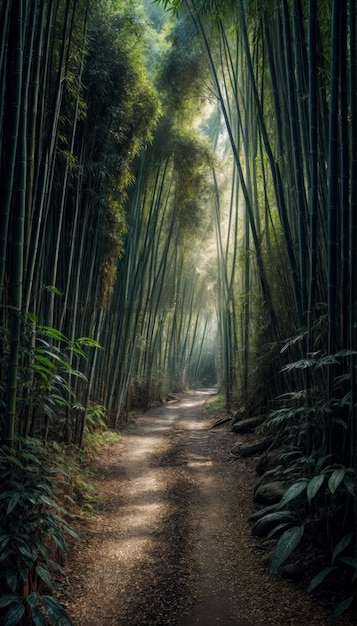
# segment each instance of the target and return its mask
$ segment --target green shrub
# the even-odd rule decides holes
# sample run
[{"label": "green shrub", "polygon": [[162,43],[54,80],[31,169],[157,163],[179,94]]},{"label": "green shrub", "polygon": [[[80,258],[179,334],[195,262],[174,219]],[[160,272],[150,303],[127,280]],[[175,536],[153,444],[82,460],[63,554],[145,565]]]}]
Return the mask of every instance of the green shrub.
[{"label": "green shrub", "polygon": [[63,480],[55,468],[51,467],[46,451],[35,439],[19,439],[14,449],[4,446],[0,450],[0,478],[2,489],[0,496],[0,609],[3,613],[3,626],[14,626],[20,623],[32,624],[39,626],[50,624],[56,626],[68,626],[72,623],[63,604],[56,596],[63,590],[60,581],[66,574],[57,562],[59,553],[67,552],[66,537],[78,537],[65,520],[69,517],[68,513],[58,502]]}]

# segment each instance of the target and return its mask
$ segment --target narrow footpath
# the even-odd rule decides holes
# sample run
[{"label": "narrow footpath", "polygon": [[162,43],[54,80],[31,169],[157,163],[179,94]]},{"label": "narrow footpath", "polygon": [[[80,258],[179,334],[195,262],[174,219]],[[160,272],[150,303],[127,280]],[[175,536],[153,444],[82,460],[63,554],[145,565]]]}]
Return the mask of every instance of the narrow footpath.
[{"label": "narrow footpath", "polygon": [[252,493],[255,477],[255,459],[236,459],[230,455],[230,449],[237,439],[227,426],[210,429],[216,418],[203,409],[215,390],[201,390],[185,394],[132,420],[120,441],[108,447],[94,463],[98,484],[99,505],[87,528],[83,541],[77,545],[66,568],[69,574],[69,597],[66,604],[75,626],[324,626],[332,623],[347,626],[351,623],[343,619],[335,623],[317,602],[294,584],[275,576],[270,579],[260,561],[247,519],[252,510]]}]

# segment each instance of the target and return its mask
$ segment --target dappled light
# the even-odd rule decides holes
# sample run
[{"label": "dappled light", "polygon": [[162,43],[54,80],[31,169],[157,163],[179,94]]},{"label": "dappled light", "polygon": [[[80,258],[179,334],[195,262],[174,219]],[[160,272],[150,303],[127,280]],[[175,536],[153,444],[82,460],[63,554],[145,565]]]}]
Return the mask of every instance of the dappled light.
[{"label": "dappled light", "polygon": [[[7,626],[120,626],[245,626],[261,626],[266,584],[274,597],[275,613],[264,626],[293,626],[297,618],[285,598],[276,601],[274,581],[289,577],[341,623],[357,610],[357,586],[357,0],[99,0],[0,0],[0,622]],[[66,611],[67,574],[62,564],[78,539],[84,613],[76,606],[74,624]],[[236,618],[243,599],[232,568],[236,559],[245,584],[241,548],[260,587],[249,600],[249,612]],[[204,594],[209,624],[193,591],[195,565],[209,592]],[[255,480],[241,510],[241,492],[247,495],[244,472],[235,484],[228,475],[239,467],[249,476],[254,464]],[[231,591],[226,605],[218,606],[225,587]],[[231,436],[237,439],[225,457],[224,446]],[[230,518],[232,511],[240,524],[237,537]],[[214,581],[215,560],[220,564],[220,579]],[[261,563],[267,574],[262,580],[257,573]],[[218,420],[207,427],[210,410]],[[229,537],[220,514],[228,520]],[[107,610],[98,618],[100,602]],[[257,555],[255,567],[248,549]],[[244,514],[251,518],[244,530]]]}]

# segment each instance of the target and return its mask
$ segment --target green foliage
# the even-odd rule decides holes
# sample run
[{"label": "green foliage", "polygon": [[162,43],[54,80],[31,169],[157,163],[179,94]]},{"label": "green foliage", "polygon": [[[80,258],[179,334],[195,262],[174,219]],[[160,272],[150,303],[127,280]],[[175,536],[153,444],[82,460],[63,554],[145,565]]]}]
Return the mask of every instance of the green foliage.
[{"label": "green foliage", "polygon": [[77,538],[76,534],[67,523],[68,513],[57,501],[62,489],[62,483],[45,450],[36,439],[17,439],[16,449],[3,446],[0,450],[0,478],[2,486],[2,492],[0,496],[0,607],[7,609],[3,624],[9,626],[18,624],[24,615],[35,624],[71,625],[72,623],[61,601],[48,595],[48,591],[59,593],[62,587],[57,578],[63,578],[65,573],[55,560],[58,554],[68,550],[67,538]]},{"label": "green foliage", "polygon": [[[23,320],[19,358],[17,406],[18,414],[17,432],[26,435],[29,429],[33,432],[38,427],[36,417],[40,420],[44,417],[47,421],[47,435],[50,422],[60,431],[61,411],[72,408],[74,401],[73,380],[77,379],[86,383],[87,379],[82,372],[73,366],[73,357],[83,360],[87,359],[86,348],[100,348],[99,343],[88,337],[81,337],[72,341],[57,329],[44,325],[39,324],[36,316],[28,314]],[[6,331],[3,330],[3,340],[2,367],[7,368],[9,356],[9,350]],[[4,429],[6,419],[5,412],[1,410],[0,425]],[[7,390],[4,385],[2,397],[6,397]]]},{"label": "green foliage", "polygon": [[[349,391],[350,377],[346,372],[345,363],[355,355],[353,350],[341,350],[331,355],[322,355],[317,351],[283,366],[283,373],[294,374],[307,370],[311,387],[284,394],[278,399],[285,406],[273,412],[267,420],[266,428],[274,433],[279,442],[291,445],[278,458],[285,468],[279,472],[281,478],[287,482],[286,492],[276,508],[293,512],[301,524],[285,531],[276,546],[270,567],[271,574],[289,557],[299,544],[304,533],[307,541],[318,542],[324,553],[329,556],[330,564],[317,573],[310,582],[309,592],[328,581],[339,580],[342,570],[346,580],[353,584],[356,578],[357,561],[354,552],[353,513],[356,505],[357,493],[356,489],[357,479],[356,469],[349,464],[349,448],[345,445],[349,430],[348,409],[350,405]],[[302,332],[283,347],[282,352],[294,350],[303,340],[305,336]],[[333,370],[332,389],[330,394],[321,393],[321,388]],[[349,607],[353,596],[349,596],[336,607],[337,616]],[[325,435],[335,433],[334,440]]]},{"label": "green foliage", "polygon": [[90,402],[87,409],[86,420],[86,424],[88,431],[102,430],[106,428],[106,410],[104,406],[95,404]]},{"label": "green foliage", "polygon": [[200,44],[196,28],[192,22],[184,19],[173,22],[173,27],[167,38],[167,44],[161,61],[158,82],[159,89],[166,96],[165,101],[168,113],[176,119],[177,114],[182,124],[187,117],[191,118],[196,115],[197,110],[193,108],[197,106],[198,101],[205,102],[205,84],[209,75],[206,57]]},{"label": "green foliage", "polygon": [[[308,590],[310,593],[323,583],[327,577],[330,577],[331,572],[336,572],[338,566],[343,564],[349,566],[351,573],[350,577],[351,583],[355,583],[357,576],[357,557],[345,556],[342,555],[351,543],[354,537],[354,533],[350,532],[342,537],[334,549],[331,559],[331,566],[325,568],[316,574],[311,581]],[[350,607],[355,597],[353,594],[339,603],[335,610],[335,617],[338,617]]]},{"label": "green foliage", "polygon": [[118,259],[123,253],[123,243],[126,231],[126,219],[125,204],[128,190],[134,181],[132,167],[134,160],[152,139],[154,130],[160,115],[160,105],[158,95],[146,68],[145,50],[144,45],[147,26],[138,13],[128,6],[112,8],[107,2],[104,14],[101,6],[95,10],[89,33],[89,47],[83,74],[83,82],[87,95],[87,112],[81,131],[86,139],[84,172],[86,189],[91,190],[88,200],[95,210],[92,216],[99,256],[98,260],[101,274],[101,302],[109,301],[116,272]]},{"label": "green foliage", "polygon": [[181,133],[173,137],[171,148],[174,165],[174,175],[176,180],[175,213],[181,237],[197,233],[207,219],[207,214],[205,207],[212,189],[208,183],[214,160],[213,152],[208,142],[201,140],[196,136]]},{"label": "green foliage", "polygon": [[218,413],[224,412],[226,408],[226,404],[225,395],[221,393],[217,393],[214,397],[204,404],[202,411],[204,413],[213,413],[217,412]]},{"label": "green foliage", "polygon": [[107,412],[104,406],[90,402],[88,405],[86,415],[84,437],[84,450],[86,455],[97,454],[105,445],[117,442],[120,440],[121,436],[119,432],[110,430],[107,425]]},{"label": "green foliage", "polygon": [[275,548],[270,564],[269,572],[271,576],[287,559],[295,549],[301,540],[305,530],[303,525],[299,526],[294,526],[285,531],[281,536],[278,541]]}]

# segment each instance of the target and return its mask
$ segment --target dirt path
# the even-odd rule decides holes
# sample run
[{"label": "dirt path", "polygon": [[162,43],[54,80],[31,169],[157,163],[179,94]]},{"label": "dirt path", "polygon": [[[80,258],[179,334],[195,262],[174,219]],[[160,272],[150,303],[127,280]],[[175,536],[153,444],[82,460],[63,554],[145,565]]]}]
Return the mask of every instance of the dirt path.
[{"label": "dirt path", "polygon": [[237,460],[229,455],[230,446],[238,440],[227,428],[209,429],[214,420],[202,412],[202,407],[214,390],[202,390],[183,395],[180,399],[141,415],[132,423],[119,443],[108,447],[96,463],[101,504],[94,519],[90,523],[85,542],[76,547],[69,569],[70,581],[70,598],[67,605],[75,626],[326,626],[331,623],[326,613],[307,595],[293,584],[276,577],[269,579],[256,553],[247,518],[252,509],[252,489],[255,477],[255,460]]}]

